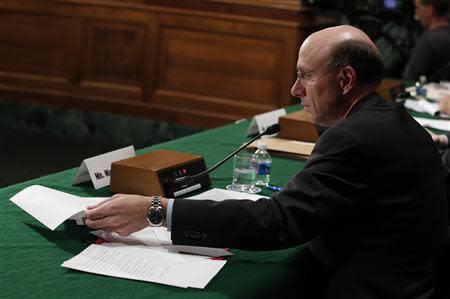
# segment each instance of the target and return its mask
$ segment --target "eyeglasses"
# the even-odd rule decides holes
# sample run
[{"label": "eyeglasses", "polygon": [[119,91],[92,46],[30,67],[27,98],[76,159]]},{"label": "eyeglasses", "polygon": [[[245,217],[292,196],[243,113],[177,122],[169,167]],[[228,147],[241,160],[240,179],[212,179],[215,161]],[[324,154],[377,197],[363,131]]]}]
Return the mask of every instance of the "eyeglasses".
[{"label": "eyeglasses", "polygon": [[326,65],[325,66],[323,65],[313,70],[305,72],[298,70],[297,75],[298,79],[305,85],[310,85],[314,83],[317,80],[321,78],[331,71],[332,70],[327,70],[327,71],[323,73],[319,76],[315,78],[314,78],[313,74],[317,71],[325,67]]}]

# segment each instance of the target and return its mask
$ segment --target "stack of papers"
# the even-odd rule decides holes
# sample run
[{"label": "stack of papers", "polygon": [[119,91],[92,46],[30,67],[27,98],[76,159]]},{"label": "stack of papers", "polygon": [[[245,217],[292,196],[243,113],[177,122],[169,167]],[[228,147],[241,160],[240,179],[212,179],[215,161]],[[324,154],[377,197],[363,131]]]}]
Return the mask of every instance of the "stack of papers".
[{"label": "stack of papers", "polygon": [[411,99],[407,99],[404,104],[406,108],[414,111],[419,112],[426,113],[434,116],[435,115],[439,112],[439,105],[438,103],[430,102],[424,99],[415,100]]},{"label": "stack of papers", "polygon": [[157,247],[155,248],[139,245],[135,246],[131,246],[121,243],[105,243],[101,245],[92,244],[78,255],[61,264],[64,267],[86,272],[122,278],[152,282],[186,288],[189,287],[200,288],[204,288],[209,282],[220,270],[225,265],[226,261],[206,259],[200,256],[184,255],[169,252]]},{"label": "stack of papers", "polygon": [[[148,227],[125,237],[115,233],[107,233],[101,230],[90,232],[108,242],[99,245],[93,244],[76,256],[64,262],[61,266],[81,271],[116,277],[160,283],[185,288],[189,287],[204,288],[208,283],[221,269],[227,261],[210,258],[233,255],[230,251],[220,248],[172,245],[170,233],[165,227],[158,228]],[[10,199],[14,203],[50,229],[54,230],[67,219],[75,219],[79,224],[83,224],[81,219],[87,206],[99,203],[108,198],[101,197],[81,197],[38,185],[33,185],[23,190]],[[213,189],[195,196],[190,199],[210,199],[220,201],[226,199],[244,199],[257,200],[262,196],[219,189]]]},{"label": "stack of papers", "polygon": [[424,127],[441,130],[444,131],[450,131],[450,120],[442,119],[430,119],[426,118],[414,117],[414,118],[418,123]]},{"label": "stack of papers", "polygon": [[[297,157],[297,158],[306,159],[310,156],[314,148],[315,143],[306,142],[279,138],[273,137],[275,138],[264,138],[263,140],[266,144],[269,151],[276,153],[281,153],[290,154]],[[247,148],[257,148],[257,143],[261,140],[259,139],[251,143]]]}]

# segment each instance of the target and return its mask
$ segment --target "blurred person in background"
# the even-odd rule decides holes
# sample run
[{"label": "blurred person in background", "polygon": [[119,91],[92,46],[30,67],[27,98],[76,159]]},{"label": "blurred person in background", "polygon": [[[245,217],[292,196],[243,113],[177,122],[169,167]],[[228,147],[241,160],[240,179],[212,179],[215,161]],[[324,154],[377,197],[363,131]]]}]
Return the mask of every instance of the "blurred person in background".
[{"label": "blurred person in background", "polygon": [[415,0],[415,16],[424,28],[425,31],[416,43],[412,51],[408,62],[403,73],[403,79],[417,81],[422,74],[427,77],[429,81],[449,80],[450,76],[449,67],[444,67],[450,63],[450,29],[448,17],[449,0]]}]

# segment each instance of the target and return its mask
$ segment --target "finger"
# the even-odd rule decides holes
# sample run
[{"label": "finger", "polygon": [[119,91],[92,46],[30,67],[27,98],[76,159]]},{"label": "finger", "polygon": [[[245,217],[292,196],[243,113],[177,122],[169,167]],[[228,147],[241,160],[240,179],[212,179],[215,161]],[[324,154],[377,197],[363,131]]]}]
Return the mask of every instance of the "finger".
[{"label": "finger", "polygon": [[90,210],[102,205],[118,197],[119,196],[115,196],[120,194],[117,194],[113,196],[104,200],[99,203],[92,205],[86,207],[86,209]]},{"label": "finger", "polygon": [[127,236],[133,233],[141,230],[147,226],[145,225],[140,225],[130,224],[117,228],[115,231],[121,236]]},{"label": "finger", "polygon": [[112,209],[111,204],[111,200],[108,200],[97,206],[91,209],[86,209],[85,208],[84,213],[86,217],[92,220],[99,219],[109,216],[111,216],[113,212]]},{"label": "finger", "polygon": [[110,237],[113,231],[109,228],[103,228],[103,230],[105,233],[106,237]]},{"label": "finger", "polygon": [[110,229],[109,224],[109,220],[108,218],[96,219],[95,220],[87,218],[85,222],[87,226],[93,229],[104,229],[104,230],[108,229],[108,230]]}]

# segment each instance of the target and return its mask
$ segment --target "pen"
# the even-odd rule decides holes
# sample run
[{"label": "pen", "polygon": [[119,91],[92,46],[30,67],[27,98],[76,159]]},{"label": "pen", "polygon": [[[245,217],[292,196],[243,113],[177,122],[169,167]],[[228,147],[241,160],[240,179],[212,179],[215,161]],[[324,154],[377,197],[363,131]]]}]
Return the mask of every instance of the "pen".
[{"label": "pen", "polygon": [[271,185],[270,184],[266,186],[266,188],[272,191],[281,191],[283,188],[279,186]]}]

